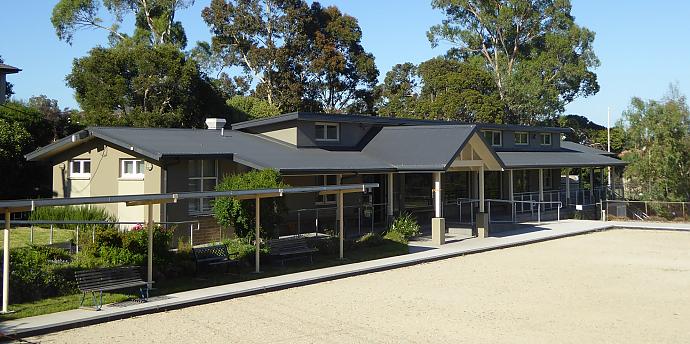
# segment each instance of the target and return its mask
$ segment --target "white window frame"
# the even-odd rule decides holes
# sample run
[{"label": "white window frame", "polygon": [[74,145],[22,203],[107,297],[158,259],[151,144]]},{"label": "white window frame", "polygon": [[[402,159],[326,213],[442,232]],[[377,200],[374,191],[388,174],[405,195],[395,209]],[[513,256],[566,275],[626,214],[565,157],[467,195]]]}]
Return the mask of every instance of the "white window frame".
[{"label": "white window frame", "polygon": [[[193,192],[203,192],[204,188],[204,181],[212,180],[216,183],[213,185],[218,185],[218,160],[212,160],[214,164],[214,176],[204,176],[204,162],[211,159],[205,160],[190,160],[195,163],[199,163],[201,168],[200,169],[200,177],[192,177],[188,176],[188,180],[199,180],[199,190],[187,190]],[[214,197],[204,197],[206,198],[190,199],[188,200],[188,215],[207,215],[212,212],[212,208],[204,209],[204,204],[202,200],[212,198]],[[199,210],[193,210],[189,208],[189,206],[194,202],[196,202]]]},{"label": "white window frame", "polygon": [[[145,161],[141,159],[120,159],[120,179],[125,180],[143,180],[145,175]],[[128,162],[133,163],[134,173],[125,173],[125,164]],[[141,171],[137,173],[137,164],[141,161]]]},{"label": "white window frame", "polygon": [[[339,185],[338,180],[338,175],[319,175],[318,178],[317,184],[324,186],[328,186]],[[315,203],[318,205],[325,205],[336,204],[336,194],[329,194],[325,195],[319,195],[319,200]],[[328,184],[328,178],[332,176],[336,177],[335,178],[335,184]]]},{"label": "white window frame", "polygon": [[[83,172],[85,163],[88,162],[90,166],[91,160],[89,159],[74,159],[69,161],[70,177],[70,178],[79,179],[86,179],[90,178],[91,174],[90,172]],[[75,172],[74,169],[74,163],[78,163],[79,167],[79,172]]]},{"label": "white window frame", "polygon": [[[540,144],[543,146],[551,146],[552,144],[552,138],[550,133],[540,133]],[[545,143],[545,142],[544,138],[548,138],[548,143]]]},{"label": "white window frame", "polygon": [[[516,146],[525,146],[529,145],[529,133],[527,132],[515,132],[514,135],[514,141]],[[523,135],[525,136],[527,140],[524,143],[518,142],[518,135]]]},{"label": "white window frame", "polygon": [[[340,127],[339,123],[317,122],[315,124],[315,140],[317,141],[336,142],[340,140]],[[328,127],[335,127],[336,129],[336,137],[334,138],[329,138],[328,135]],[[320,138],[316,136],[316,127],[323,127],[324,137],[325,138]]]},{"label": "white window frame", "polygon": [[[502,145],[502,131],[496,130],[485,130],[484,132],[485,134],[490,133],[491,135],[491,140],[488,140],[484,134],[484,137],[492,147],[501,147]],[[498,134],[498,144],[495,143],[496,134]]]}]

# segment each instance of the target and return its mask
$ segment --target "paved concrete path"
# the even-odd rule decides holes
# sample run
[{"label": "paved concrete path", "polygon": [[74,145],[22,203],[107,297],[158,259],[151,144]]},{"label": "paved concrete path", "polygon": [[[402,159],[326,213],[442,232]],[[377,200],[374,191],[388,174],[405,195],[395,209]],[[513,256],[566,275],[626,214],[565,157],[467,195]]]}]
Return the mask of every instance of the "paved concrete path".
[{"label": "paved concrete path", "polygon": [[125,305],[105,305],[101,311],[79,309],[7,321],[0,324],[0,333],[13,336],[26,336],[56,331],[145,314],[180,308],[303,285],[417,264],[442,259],[570,236],[615,228],[656,229],[690,231],[690,224],[586,221],[582,220],[563,220],[565,221],[538,224],[532,223],[518,225],[512,230],[502,232],[488,238],[468,238],[464,230],[451,231],[446,244],[440,247],[431,245],[429,239],[421,238],[410,243],[410,254],[406,255],[331,267],[207,288],[154,297],[148,303],[133,303]]}]

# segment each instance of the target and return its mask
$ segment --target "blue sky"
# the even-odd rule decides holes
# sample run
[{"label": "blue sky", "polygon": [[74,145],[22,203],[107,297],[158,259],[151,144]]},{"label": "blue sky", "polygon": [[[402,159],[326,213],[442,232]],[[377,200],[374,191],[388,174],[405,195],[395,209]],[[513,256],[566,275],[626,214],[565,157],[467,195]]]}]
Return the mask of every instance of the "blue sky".
[{"label": "blue sky", "polygon": [[[605,126],[607,106],[611,108],[613,121],[628,107],[630,97],[659,98],[665,94],[670,83],[676,83],[684,94],[690,94],[690,22],[686,19],[690,11],[690,2],[666,0],[652,2],[639,0],[619,1],[573,0],[573,13],[578,23],[596,32],[595,51],[602,62],[597,71],[601,88],[597,95],[577,100],[566,107],[566,113],[581,114]],[[85,55],[92,46],[107,44],[105,32],[87,30],[77,32],[72,46],[58,40],[50,21],[53,4],[46,1],[9,1],[3,4],[0,14],[0,30],[3,34],[0,46],[0,53],[7,63],[23,69],[20,74],[11,75],[7,78],[15,85],[15,98],[26,99],[34,95],[44,94],[59,101],[60,106],[77,107],[72,90],[65,85],[64,77],[70,72],[73,59]],[[358,18],[363,31],[363,46],[374,55],[382,77],[394,64],[408,61],[418,63],[444,53],[448,47],[431,48],[425,34],[429,27],[442,21],[442,12],[431,9],[430,0],[322,0],[323,5],[336,5],[343,11]],[[192,8],[179,13],[178,17],[184,24],[190,44],[196,41],[210,39],[208,28],[201,19],[200,13],[210,0],[197,0]]]}]

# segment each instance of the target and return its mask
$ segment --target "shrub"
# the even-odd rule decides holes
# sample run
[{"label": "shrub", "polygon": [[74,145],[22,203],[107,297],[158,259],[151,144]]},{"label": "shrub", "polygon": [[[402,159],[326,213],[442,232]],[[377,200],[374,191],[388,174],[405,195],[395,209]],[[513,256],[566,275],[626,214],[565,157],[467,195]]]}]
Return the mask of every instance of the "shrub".
[{"label": "shrub", "polygon": [[[36,208],[29,216],[29,220],[43,220],[48,221],[52,220],[57,221],[92,221],[117,222],[117,218],[109,213],[103,208],[94,206],[90,206],[66,206],[40,207]],[[76,227],[76,225],[67,225],[64,227],[72,229]]]},{"label": "shrub", "polygon": [[[170,245],[172,238],[173,230],[167,230],[160,226],[156,226],[154,229],[153,238],[153,257],[154,261],[157,265],[167,264],[171,259]],[[148,230],[142,226],[142,229],[136,230],[132,230],[122,233],[122,247],[128,250],[134,254],[139,254],[145,257],[148,253]]]},{"label": "shrub", "polygon": [[[238,260],[243,261],[249,263],[253,262],[255,254],[255,246],[250,239],[246,238],[237,238],[233,239],[229,239],[222,242],[227,246],[229,254],[236,256]],[[261,254],[268,254],[268,249],[265,245],[261,247]]]},{"label": "shrub", "polygon": [[403,213],[398,216],[393,222],[389,231],[400,233],[407,241],[411,238],[419,235],[421,231],[420,226],[417,222],[415,217],[408,213]]},{"label": "shrub", "polygon": [[357,239],[356,244],[359,246],[366,247],[370,247],[379,246],[383,244],[384,240],[379,234],[375,233],[368,233]]},{"label": "shrub", "polygon": [[399,243],[406,244],[408,243],[408,239],[401,233],[396,231],[392,231],[390,230],[385,234],[384,239],[390,240]]},{"label": "shrub", "polygon": [[10,253],[12,265],[10,281],[10,295],[12,303],[19,303],[59,295],[68,292],[74,292],[75,286],[73,280],[73,268],[68,264],[57,264],[50,262],[56,260],[68,260],[69,256],[66,251],[59,249],[43,246],[28,246],[20,248],[12,249]]},{"label": "shrub", "polygon": [[[255,204],[253,200],[241,201],[233,198],[221,197],[212,202],[214,216],[219,224],[224,227],[234,227],[235,232],[238,237],[254,239]],[[274,170],[254,170],[246,173],[227,176],[217,185],[216,190],[221,191],[263,189],[279,188],[286,187],[279,173]],[[271,238],[275,232],[275,228],[280,221],[280,214],[285,208],[282,198],[270,198],[261,200],[261,238]]]}]

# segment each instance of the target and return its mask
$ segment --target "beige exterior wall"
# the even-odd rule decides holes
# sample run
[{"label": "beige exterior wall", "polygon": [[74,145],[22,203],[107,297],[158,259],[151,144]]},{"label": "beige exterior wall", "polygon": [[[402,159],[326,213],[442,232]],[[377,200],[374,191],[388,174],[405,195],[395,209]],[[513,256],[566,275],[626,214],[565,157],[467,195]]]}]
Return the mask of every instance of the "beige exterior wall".
[{"label": "beige exterior wall", "polygon": [[280,141],[292,144],[293,145],[297,145],[297,127],[292,127],[288,128],[271,131],[263,132],[262,134]]},{"label": "beige exterior wall", "polygon": [[[157,161],[149,160],[121,149],[107,145],[103,140],[95,139],[53,157],[53,191],[56,197],[77,197],[123,195],[149,193],[162,193],[161,168]],[[128,207],[124,204],[103,204],[98,206],[103,207],[123,222],[146,222],[146,206],[140,206]],[[120,178],[120,159],[139,159],[145,161],[144,168],[145,172],[143,180],[124,180]],[[71,178],[69,162],[74,159],[91,159],[91,169],[90,178]],[[154,209],[154,221],[160,221],[160,206],[156,205]]]}]

